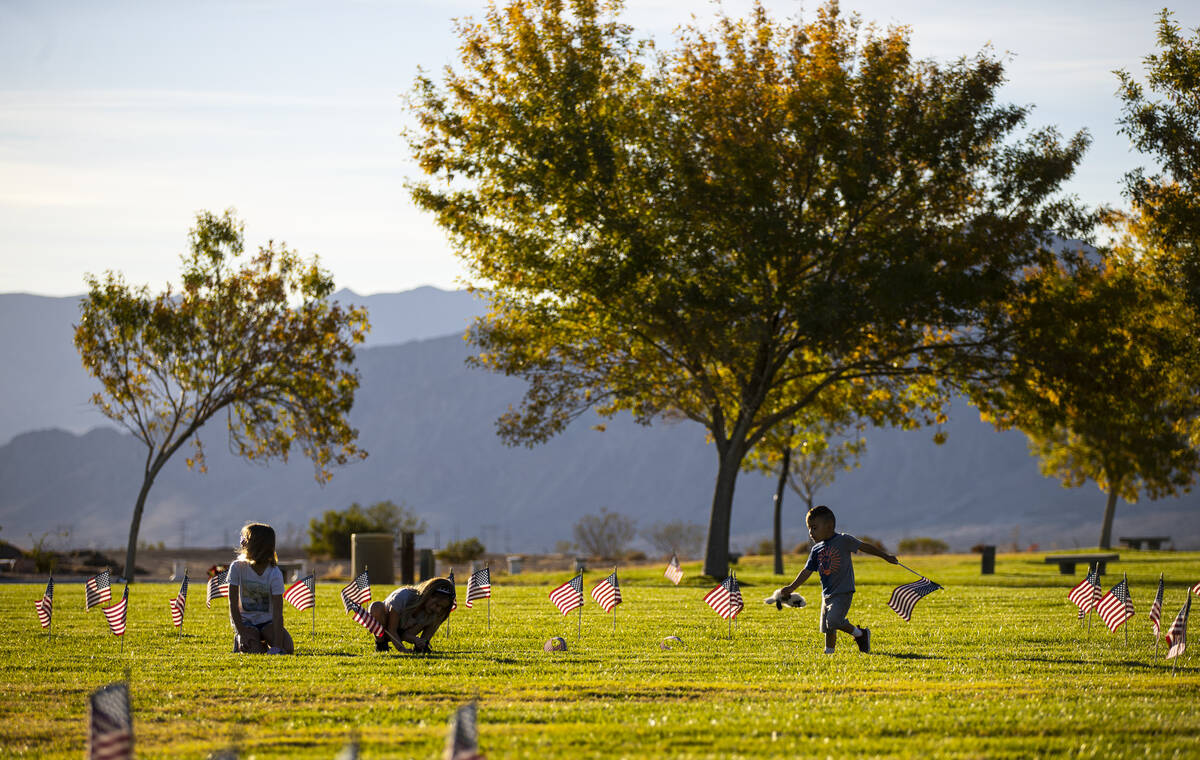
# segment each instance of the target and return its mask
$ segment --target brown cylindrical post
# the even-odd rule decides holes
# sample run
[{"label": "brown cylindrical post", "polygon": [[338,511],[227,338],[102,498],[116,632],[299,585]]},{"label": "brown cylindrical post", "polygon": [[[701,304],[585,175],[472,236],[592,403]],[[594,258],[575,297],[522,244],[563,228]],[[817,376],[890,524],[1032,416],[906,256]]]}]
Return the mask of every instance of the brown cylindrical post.
[{"label": "brown cylindrical post", "polygon": [[415,534],[411,532],[404,532],[401,535],[400,560],[401,558],[401,584],[406,585],[412,585],[415,581]]}]

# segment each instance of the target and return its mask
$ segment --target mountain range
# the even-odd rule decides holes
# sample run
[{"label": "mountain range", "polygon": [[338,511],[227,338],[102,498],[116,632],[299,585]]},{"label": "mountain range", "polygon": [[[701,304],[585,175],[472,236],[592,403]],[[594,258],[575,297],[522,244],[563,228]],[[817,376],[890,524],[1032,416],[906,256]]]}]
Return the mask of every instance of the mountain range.
[{"label": "mountain range", "polygon": [[[505,447],[495,434],[495,420],[523,394],[521,381],[466,367],[470,347],[461,336],[467,324],[485,308],[468,293],[423,289],[364,297],[342,290],[338,299],[367,305],[374,329],[355,362],[363,380],[351,416],[369,458],[339,470],[329,484],[319,487],[307,460],[252,466],[228,452],[222,421],[212,420],[202,434],[208,456],[208,474],[188,470],[181,454],[164,469],[149,496],[140,538],[170,545],[228,545],[245,520],[264,520],[295,536],[322,511],[389,499],[421,514],[431,529],[418,543],[437,546],[459,537],[478,536],[494,551],[542,552],[569,538],[578,517],[605,509],[635,517],[640,528],[675,519],[707,524],[717,458],[701,427],[687,422],[640,427],[624,416],[611,420],[579,420],[561,435],[534,449]],[[78,300],[0,294],[1,344],[16,361],[0,370],[6,400],[0,422],[0,524],[3,538],[21,544],[66,525],[72,546],[118,547],[124,544],[144,456],[142,445],[89,409],[90,384],[69,341]],[[869,430],[862,464],[817,495],[837,511],[840,529],[881,539],[891,547],[903,537],[932,536],[963,550],[976,542],[1049,548],[1095,545],[1105,496],[1093,485],[1068,490],[1040,474],[1020,432],[995,432],[961,399],[952,408],[946,445],[934,445],[931,431]],[[1179,549],[1200,546],[1200,495],[1119,505],[1115,535],[1167,535]],[[733,548],[747,548],[769,534],[774,478],[748,472],[739,479],[734,508]],[[790,491],[783,502],[788,545],[804,540],[803,503]]]}]

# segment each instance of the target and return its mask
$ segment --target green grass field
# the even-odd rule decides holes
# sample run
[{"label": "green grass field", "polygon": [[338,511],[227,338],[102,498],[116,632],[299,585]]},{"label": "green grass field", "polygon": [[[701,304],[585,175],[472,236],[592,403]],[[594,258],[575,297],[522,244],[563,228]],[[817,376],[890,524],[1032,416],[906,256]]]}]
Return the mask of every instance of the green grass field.
[{"label": "green grass field", "polygon": [[[760,602],[780,581],[765,562],[743,561],[739,571],[748,604],[730,641],[727,628],[701,601],[710,585],[692,564],[681,587],[670,586],[656,567],[622,573],[623,604],[617,608],[617,627],[589,598],[582,615],[582,640],[576,636],[577,618],[558,615],[546,593],[571,575],[496,577],[489,631],[485,603],[453,613],[450,633],[438,632],[433,655],[377,654],[368,633],[342,613],[336,583],[319,584],[315,637],[310,613],[287,608],[285,622],[297,641],[297,657],[233,655],[224,599],[205,609],[203,585],[193,584],[183,636],[170,627],[167,603],[176,586],[146,583],[133,586],[123,655],[98,609],[84,613],[82,584],[57,585],[52,644],[38,625],[32,605],[43,584],[0,584],[2,684],[0,742],[6,756],[79,758],[86,746],[85,696],[95,688],[129,674],[139,757],[204,757],[238,739],[242,758],[332,758],[354,730],[365,758],[439,758],[449,717],[459,703],[478,696],[481,749],[491,758],[913,757],[1200,757],[1200,668],[1193,650],[1172,663],[1156,657],[1147,615],[1160,572],[1166,572],[1165,626],[1169,626],[1200,573],[1200,554],[1125,551],[1104,578],[1105,591],[1127,571],[1137,612],[1129,624],[1129,643],[1094,620],[1088,636],[1065,593],[1083,575],[1064,576],[1036,555],[1000,555],[995,576],[980,576],[977,556],[903,559],[946,586],[918,604],[910,624],[886,607],[891,588],[913,576],[866,555],[855,557],[858,588],[850,620],[873,630],[872,654],[860,654],[847,636],[834,656],[824,656],[817,627],[819,588],[812,580],[800,590],[814,606],[781,612]],[[541,644],[555,634],[569,640],[568,653],[544,653]],[[684,648],[662,652],[657,643],[670,634],[683,638]],[[799,569],[799,557],[788,558],[789,573]],[[587,573],[588,588],[606,573]]]}]

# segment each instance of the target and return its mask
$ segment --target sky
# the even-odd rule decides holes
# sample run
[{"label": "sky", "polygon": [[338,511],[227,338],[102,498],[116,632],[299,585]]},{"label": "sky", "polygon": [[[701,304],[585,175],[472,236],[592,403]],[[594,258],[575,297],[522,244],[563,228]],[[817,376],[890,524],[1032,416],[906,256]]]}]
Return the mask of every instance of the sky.
[{"label": "sky", "polygon": [[[403,103],[420,66],[434,73],[456,57],[453,18],[482,15],[487,0],[191,1],[0,0],[0,291],[60,296],[83,293],[85,274],[117,270],[130,282],[158,289],[175,280],[196,212],[234,207],[246,224],[247,249],[272,239],[319,258],[338,284],[363,295],[422,287],[461,288],[465,273],[439,228],[409,200],[404,182],[419,176],[400,134],[411,118]],[[1116,125],[1120,112],[1114,68],[1141,75],[1143,58],[1154,50],[1157,3],[1131,0],[966,0],[844,0],[841,6],[881,25],[907,24],[917,56],[946,62],[988,46],[1009,58],[1002,100],[1034,107],[1031,126],[1056,125],[1064,134],[1089,129],[1094,143],[1068,189],[1089,204],[1122,204],[1121,177],[1149,160],[1132,152]],[[678,25],[694,20],[706,25],[719,6],[693,0],[627,0],[624,19],[640,33],[668,45]],[[812,17],[816,2],[765,0],[775,17]],[[1188,30],[1200,26],[1200,4],[1177,4],[1176,20]],[[732,16],[745,15],[748,0],[728,0],[721,7]]]}]

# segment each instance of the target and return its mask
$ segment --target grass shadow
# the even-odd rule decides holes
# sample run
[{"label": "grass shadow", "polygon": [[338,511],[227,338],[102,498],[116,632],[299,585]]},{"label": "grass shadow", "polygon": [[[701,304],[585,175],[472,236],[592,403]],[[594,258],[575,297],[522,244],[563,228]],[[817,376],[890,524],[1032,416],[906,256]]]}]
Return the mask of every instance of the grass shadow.
[{"label": "grass shadow", "polygon": [[945,660],[949,658],[942,656],[933,655],[911,652],[883,652],[878,651],[870,653],[897,659],[914,660]]}]

